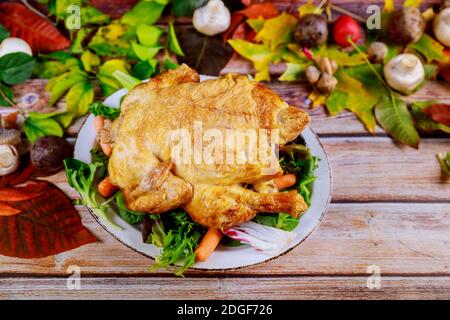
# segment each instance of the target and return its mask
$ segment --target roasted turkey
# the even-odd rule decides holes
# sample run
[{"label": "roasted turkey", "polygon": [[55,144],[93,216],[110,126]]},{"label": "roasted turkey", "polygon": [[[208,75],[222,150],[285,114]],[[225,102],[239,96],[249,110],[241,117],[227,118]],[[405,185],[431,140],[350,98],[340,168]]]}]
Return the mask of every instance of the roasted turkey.
[{"label": "roasted turkey", "polygon": [[[309,116],[300,109],[288,106],[278,95],[262,85],[250,80],[246,75],[229,74],[217,79],[200,82],[198,73],[184,64],[174,70],[168,71],[132,89],[122,102],[120,117],[112,123],[109,139],[113,149],[109,163],[109,171],[111,182],[122,190],[127,207],[131,210],[152,213],[163,213],[179,207],[185,208],[194,221],[204,226],[223,230],[252,219],[257,213],[269,213],[284,212],[297,217],[308,208],[298,191],[278,192],[272,180],[283,172],[272,150],[296,138],[310,121]],[[235,142],[241,137],[240,144]]]}]

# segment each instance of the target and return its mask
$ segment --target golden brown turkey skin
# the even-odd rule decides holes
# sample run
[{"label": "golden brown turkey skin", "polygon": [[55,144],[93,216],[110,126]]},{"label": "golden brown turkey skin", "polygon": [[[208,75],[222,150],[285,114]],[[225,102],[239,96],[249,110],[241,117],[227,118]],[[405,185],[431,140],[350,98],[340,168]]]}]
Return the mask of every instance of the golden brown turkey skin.
[{"label": "golden brown turkey skin", "polygon": [[[297,192],[258,193],[243,186],[262,184],[283,173],[278,162],[271,152],[277,137],[280,146],[295,139],[308,124],[310,119],[306,113],[297,108],[289,106],[274,92],[242,75],[230,74],[214,80],[199,82],[199,75],[185,64],[176,69],[169,71],[133,89],[123,101],[121,115],[112,125],[113,150],[109,163],[110,180],[123,191],[127,206],[132,210],[155,213],[162,213],[178,207],[184,207],[194,220],[205,226],[223,229],[251,219],[259,212],[286,212],[296,217],[307,209],[303,199]],[[178,138],[193,152],[181,158],[176,151],[180,144],[174,143],[174,133],[181,134]],[[238,137],[243,137],[244,147],[235,143]],[[237,134],[234,138],[230,132]]]}]

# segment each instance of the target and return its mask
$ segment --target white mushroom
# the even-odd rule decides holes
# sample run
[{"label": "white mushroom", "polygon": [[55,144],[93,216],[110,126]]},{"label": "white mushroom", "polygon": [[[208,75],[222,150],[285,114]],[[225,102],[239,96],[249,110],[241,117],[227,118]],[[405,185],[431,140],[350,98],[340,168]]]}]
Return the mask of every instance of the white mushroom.
[{"label": "white mushroom", "polygon": [[193,17],[193,24],[195,29],[199,32],[206,35],[211,36],[216,35],[227,30],[229,28],[231,19],[231,15],[229,10],[224,4],[221,0],[210,0],[205,6],[195,10]]},{"label": "white mushroom", "polygon": [[433,28],[434,34],[438,41],[444,45],[448,47],[450,47],[450,7],[446,7],[448,8],[443,9],[435,18],[433,22]]},{"label": "white mushroom", "polygon": [[423,65],[419,58],[412,54],[407,53],[405,54],[401,54],[393,58],[389,63],[384,66],[384,73],[386,80],[390,87],[405,94],[410,94],[421,84],[425,77],[425,73]]},{"label": "white mushroom", "polygon": [[15,171],[19,166],[19,154],[15,146],[12,145],[2,144],[0,146],[0,176],[4,176],[9,174]]},{"label": "white mushroom", "polygon": [[29,55],[32,56],[32,50],[30,46],[29,46],[27,42],[19,38],[10,37],[3,40],[0,45],[0,57],[12,53],[21,52]]}]

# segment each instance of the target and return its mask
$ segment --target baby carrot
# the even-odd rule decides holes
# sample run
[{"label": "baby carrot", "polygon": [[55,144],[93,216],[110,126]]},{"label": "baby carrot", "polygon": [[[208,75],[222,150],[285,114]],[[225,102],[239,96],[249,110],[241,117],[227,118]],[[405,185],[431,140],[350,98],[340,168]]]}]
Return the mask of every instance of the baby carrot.
[{"label": "baby carrot", "polygon": [[195,251],[196,255],[196,260],[202,262],[206,261],[207,257],[208,258],[218,245],[223,235],[221,231],[217,229],[213,228],[209,228],[200,243],[197,247]]},{"label": "baby carrot", "polygon": [[112,153],[112,148],[111,144],[100,144],[100,146],[104,154],[108,157],[110,157]]},{"label": "baby carrot", "polygon": [[279,190],[281,190],[292,186],[295,185],[296,181],[296,175],[294,174],[286,174],[275,179],[275,183],[277,186]]},{"label": "baby carrot", "polygon": [[118,188],[111,183],[109,176],[108,176],[102,180],[99,184],[98,187],[98,191],[101,196],[105,198],[108,198],[118,191]]},{"label": "baby carrot", "polygon": [[94,119],[93,123],[95,132],[97,135],[99,131],[103,128],[104,124],[104,117],[102,116],[96,116]]}]

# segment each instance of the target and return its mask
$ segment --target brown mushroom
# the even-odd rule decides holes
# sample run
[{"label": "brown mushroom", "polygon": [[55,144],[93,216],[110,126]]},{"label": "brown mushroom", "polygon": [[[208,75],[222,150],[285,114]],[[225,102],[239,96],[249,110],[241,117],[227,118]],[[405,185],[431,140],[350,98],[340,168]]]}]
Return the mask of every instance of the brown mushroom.
[{"label": "brown mushroom", "polygon": [[417,42],[421,37],[424,32],[426,26],[426,22],[421,13],[420,10],[414,7],[404,7],[396,11],[395,11],[390,20],[388,27],[388,32],[389,40],[395,43],[405,45],[411,43]]}]

